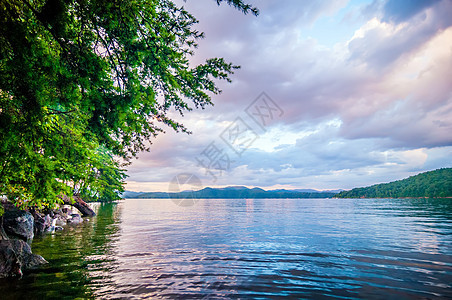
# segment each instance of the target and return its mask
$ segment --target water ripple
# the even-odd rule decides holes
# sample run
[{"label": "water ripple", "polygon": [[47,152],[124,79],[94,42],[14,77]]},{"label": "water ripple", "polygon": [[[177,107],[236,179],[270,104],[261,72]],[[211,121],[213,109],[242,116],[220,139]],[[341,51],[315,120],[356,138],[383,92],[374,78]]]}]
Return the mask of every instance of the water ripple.
[{"label": "water ripple", "polygon": [[51,262],[46,268],[30,272],[21,280],[10,284],[0,280],[0,293],[13,299],[42,298],[160,299],[234,299],[253,298],[257,299],[289,297],[295,298],[336,299],[389,299],[452,298],[452,205],[449,199],[420,200],[416,199],[392,200],[281,199],[277,200],[202,200],[190,208],[182,208],[164,200],[128,200],[117,205],[98,207],[99,216],[80,227],[38,240],[33,244],[34,251],[46,257]]}]

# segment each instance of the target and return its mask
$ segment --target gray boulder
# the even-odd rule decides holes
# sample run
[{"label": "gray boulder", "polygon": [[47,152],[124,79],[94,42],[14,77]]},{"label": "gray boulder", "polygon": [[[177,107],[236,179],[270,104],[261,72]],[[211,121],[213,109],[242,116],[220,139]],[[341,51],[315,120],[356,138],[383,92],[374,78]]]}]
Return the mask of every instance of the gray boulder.
[{"label": "gray boulder", "polygon": [[17,210],[11,210],[5,212],[3,216],[3,227],[6,234],[11,238],[17,238],[22,240],[30,244],[34,236],[34,219],[32,215],[28,212]]},{"label": "gray boulder", "polygon": [[45,219],[44,217],[38,214],[35,214],[34,217],[34,234],[36,235],[40,235],[44,233],[46,228]]},{"label": "gray boulder", "polygon": [[11,277],[20,276],[21,278],[23,270],[28,269],[33,269],[47,263],[45,259],[38,255],[32,253],[30,247],[25,241],[19,240],[13,239],[15,240],[0,240],[0,278]]},{"label": "gray boulder", "polygon": [[67,222],[74,225],[75,224],[79,224],[83,222],[83,220],[79,214],[71,214],[69,220],[68,218]]},{"label": "gray boulder", "polygon": [[43,235],[48,229],[51,225],[51,218],[49,215],[49,214],[44,215],[39,213],[35,213],[34,216],[34,232],[35,236]]},{"label": "gray boulder", "polygon": [[55,229],[56,219],[51,219],[51,221],[49,222],[51,222],[50,226],[46,229],[46,232],[50,233],[54,233],[55,231]]},{"label": "gray boulder", "polygon": [[58,226],[66,226],[67,224],[67,217],[59,215],[57,215],[56,221],[55,225]]}]

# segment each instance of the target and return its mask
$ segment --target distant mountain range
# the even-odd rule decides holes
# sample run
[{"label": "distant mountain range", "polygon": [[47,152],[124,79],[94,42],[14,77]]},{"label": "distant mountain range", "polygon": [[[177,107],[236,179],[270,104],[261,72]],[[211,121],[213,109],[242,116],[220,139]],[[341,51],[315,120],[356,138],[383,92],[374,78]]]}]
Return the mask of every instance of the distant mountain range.
[{"label": "distant mountain range", "polygon": [[341,198],[403,198],[412,197],[416,198],[421,197],[429,197],[433,198],[438,197],[452,197],[452,168],[444,168],[422,173],[405,179],[383,184],[378,184],[367,187],[357,188],[347,191],[340,192],[336,197]]},{"label": "distant mountain range", "polygon": [[452,168],[444,168],[422,173],[405,179],[383,184],[378,184],[367,187],[353,189],[348,191],[342,190],[334,190],[320,191],[312,189],[297,189],[291,190],[281,189],[269,190],[267,191],[260,188],[249,188],[242,186],[231,186],[223,188],[213,188],[207,187],[197,191],[182,191],[177,193],[157,192],[137,192],[127,191],[123,193],[123,198],[169,198],[176,199],[180,198],[219,199],[271,198],[331,198],[335,197],[342,198],[393,198],[416,197],[452,197]]},{"label": "distant mountain range", "polygon": [[164,199],[169,198],[173,199],[186,198],[213,199],[225,199],[266,198],[331,198],[342,190],[319,191],[312,189],[301,189],[291,190],[279,189],[266,191],[260,188],[249,188],[242,186],[229,186],[231,187],[219,188],[213,188],[207,187],[197,191],[184,191],[176,193],[158,192],[135,192],[127,191],[123,193],[123,198],[156,198],[162,198]]}]

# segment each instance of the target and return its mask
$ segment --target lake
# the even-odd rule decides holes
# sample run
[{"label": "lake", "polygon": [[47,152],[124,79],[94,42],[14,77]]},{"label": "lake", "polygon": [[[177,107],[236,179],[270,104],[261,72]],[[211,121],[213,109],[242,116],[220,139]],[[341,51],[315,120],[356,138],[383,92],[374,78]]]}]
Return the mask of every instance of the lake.
[{"label": "lake", "polygon": [[119,203],[94,205],[99,215],[77,227],[67,227],[64,231],[33,240],[33,252],[44,256],[50,263],[44,268],[26,273],[22,279],[0,280],[0,299],[67,299],[84,298],[117,299],[179,298],[187,299],[251,298],[260,299],[290,296],[294,298],[389,299],[452,298],[452,199],[312,199],[200,200],[190,207],[178,206],[170,200],[141,200],[129,199]]}]

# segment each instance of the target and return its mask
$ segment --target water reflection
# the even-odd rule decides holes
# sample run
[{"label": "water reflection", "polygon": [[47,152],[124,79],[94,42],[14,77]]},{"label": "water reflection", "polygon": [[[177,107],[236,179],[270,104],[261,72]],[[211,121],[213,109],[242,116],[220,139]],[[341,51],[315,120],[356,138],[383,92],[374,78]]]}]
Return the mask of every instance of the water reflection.
[{"label": "water reflection", "polygon": [[201,200],[193,207],[179,207],[169,200],[128,200],[116,205],[102,205],[98,207],[98,217],[87,223],[35,242],[33,246],[34,251],[46,257],[51,263],[47,268],[27,275],[23,280],[10,283],[0,283],[0,293],[9,295],[13,298],[101,298],[141,299],[156,298],[271,298],[285,296],[296,298],[452,298],[452,201],[448,199],[357,199],[353,200],[317,199],[238,200]]},{"label": "water reflection", "polygon": [[48,265],[42,269],[30,272],[21,279],[3,279],[0,283],[0,292],[2,299],[38,299],[61,298],[71,299],[78,298],[89,298],[94,297],[93,290],[100,290],[107,285],[109,280],[108,275],[111,270],[115,268],[115,251],[114,245],[119,237],[120,208],[114,203],[105,203],[103,204],[95,204],[94,208],[98,216],[89,221],[77,226],[67,226],[65,230],[52,235],[47,235],[41,238],[36,238],[32,243],[33,252],[41,255],[49,261]]}]

